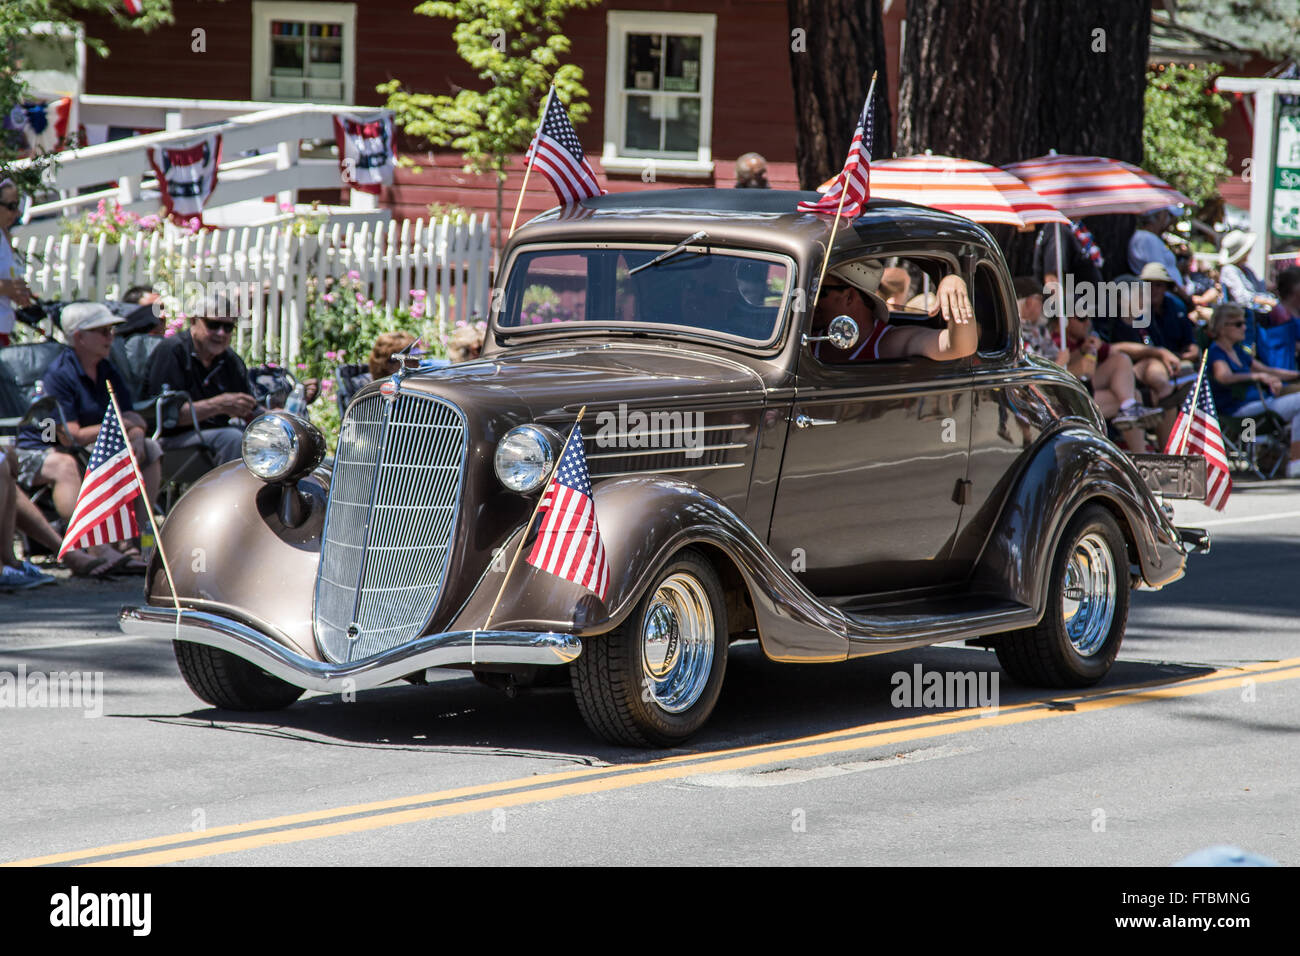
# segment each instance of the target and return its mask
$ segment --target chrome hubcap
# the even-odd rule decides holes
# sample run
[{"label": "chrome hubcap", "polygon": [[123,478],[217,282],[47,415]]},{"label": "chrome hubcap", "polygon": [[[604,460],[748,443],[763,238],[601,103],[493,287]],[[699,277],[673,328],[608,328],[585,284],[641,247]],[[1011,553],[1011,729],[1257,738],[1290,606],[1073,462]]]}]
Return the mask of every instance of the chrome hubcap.
[{"label": "chrome hubcap", "polygon": [[1072,646],[1082,657],[1092,656],[1103,646],[1110,631],[1117,601],[1117,579],[1112,555],[1104,537],[1090,532],[1077,542],[1066,566],[1062,606],[1064,623]]},{"label": "chrome hubcap", "polygon": [[715,633],[711,605],[701,583],[693,575],[675,572],[658,586],[647,608],[641,627],[643,686],[647,696],[666,712],[678,713],[688,709],[700,698],[708,681],[714,654]]}]

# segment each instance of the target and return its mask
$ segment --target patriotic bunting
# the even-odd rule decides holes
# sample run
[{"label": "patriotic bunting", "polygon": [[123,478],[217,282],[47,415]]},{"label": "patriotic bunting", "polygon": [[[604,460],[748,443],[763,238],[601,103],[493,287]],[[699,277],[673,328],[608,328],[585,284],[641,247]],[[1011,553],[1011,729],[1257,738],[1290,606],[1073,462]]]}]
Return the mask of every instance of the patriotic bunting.
[{"label": "patriotic bunting", "polygon": [[333,118],[342,179],[354,190],[377,195],[393,181],[395,140],[393,116],[388,111],[364,116],[340,114]]}]

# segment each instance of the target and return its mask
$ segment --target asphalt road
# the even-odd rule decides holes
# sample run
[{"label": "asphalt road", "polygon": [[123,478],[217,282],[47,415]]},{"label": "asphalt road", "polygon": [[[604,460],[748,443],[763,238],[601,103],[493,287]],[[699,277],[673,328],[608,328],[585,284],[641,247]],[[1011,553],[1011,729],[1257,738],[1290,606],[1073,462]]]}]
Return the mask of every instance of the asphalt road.
[{"label": "asphalt road", "polygon": [[0,861],[226,864],[1002,864],[1167,865],[1201,847],[1231,843],[1289,865],[1300,864],[1300,579],[1300,481],[1240,487],[1223,514],[1180,503],[1178,523],[1210,526],[1214,552],[1193,560],[1187,578],[1159,593],[1135,593],[1127,640],[1110,678],[1088,694],[1052,695],[998,680],[998,712],[891,706],[895,674],[940,670],[1000,674],[992,652],[954,645],[825,667],[768,663],[753,643],[734,645],[720,706],[708,729],[686,749],[643,753],[604,746],[587,732],[566,690],[534,691],[513,700],[453,673],[432,687],[400,686],[359,693],[354,703],[315,694],[276,714],[238,715],[215,711],[190,695],[165,641],[124,639],[114,624],[118,606],[136,600],[137,583],[73,582],[0,598],[0,676],[77,670],[102,676],[102,707],[0,707],[5,772],[0,778]]}]

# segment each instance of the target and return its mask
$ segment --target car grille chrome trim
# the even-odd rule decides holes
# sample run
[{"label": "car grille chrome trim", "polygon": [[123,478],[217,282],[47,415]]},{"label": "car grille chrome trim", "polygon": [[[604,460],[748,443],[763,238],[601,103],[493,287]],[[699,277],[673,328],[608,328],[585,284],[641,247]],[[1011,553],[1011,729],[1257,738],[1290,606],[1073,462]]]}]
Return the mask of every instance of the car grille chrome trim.
[{"label": "car grille chrome trim", "polygon": [[435,397],[400,391],[391,401],[378,392],[361,398],[352,404],[342,426],[326,518],[313,612],[313,629],[325,657],[337,663],[356,661],[391,649],[422,635],[434,611],[447,568],[450,543],[459,508],[468,437],[464,416],[456,406]]}]

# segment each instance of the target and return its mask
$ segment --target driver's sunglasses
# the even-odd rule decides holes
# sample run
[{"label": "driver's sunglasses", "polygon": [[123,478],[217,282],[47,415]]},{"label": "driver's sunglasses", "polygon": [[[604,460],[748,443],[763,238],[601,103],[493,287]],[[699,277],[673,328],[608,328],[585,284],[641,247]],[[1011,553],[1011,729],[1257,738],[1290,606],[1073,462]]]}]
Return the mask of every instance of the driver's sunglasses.
[{"label": "driver's sunglasses", "polygon": [[1243,319],[1242,321],[1228,322],[1223,324],[1227,327],[1245,327],[1246,323]]},{"label": "driver's sunglasses", "polygon": [[19,210],[21,206],[21,200],[16,200],[9,202],[0,202],[0,207],[4,207],[15,212]]},{"label": "driver's sunglasses", "polygon": [[210,319],[205,317],[202,320],[209,330],[216,332],[224,332],[232,335],[236,327],[236,323],[232,321],[223,321]]}]

